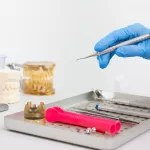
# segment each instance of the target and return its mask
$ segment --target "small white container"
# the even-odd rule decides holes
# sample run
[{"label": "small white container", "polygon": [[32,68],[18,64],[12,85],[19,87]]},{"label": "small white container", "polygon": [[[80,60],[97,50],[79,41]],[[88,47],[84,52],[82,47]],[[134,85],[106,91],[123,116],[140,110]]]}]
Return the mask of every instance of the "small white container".
[{"label": "small white container", "polygon": [[0,55],[0,69],[4,69],[5,67],[5,63],[7,56],[5,55]]}]

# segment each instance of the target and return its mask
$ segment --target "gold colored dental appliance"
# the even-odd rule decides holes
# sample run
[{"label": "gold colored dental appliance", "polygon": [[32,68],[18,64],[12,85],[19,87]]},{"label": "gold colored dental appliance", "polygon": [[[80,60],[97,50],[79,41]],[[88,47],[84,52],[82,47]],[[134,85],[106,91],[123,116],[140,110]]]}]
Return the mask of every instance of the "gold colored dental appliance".
[{"label": "gold colored dental appliance", "polygon": [[45,110],[46,110],[45,106],[43,102],[40,102],[40,103],[37,107],[36,104],[32,104],[32,102],[27,102],[26,106],[25,104],[24,113],[24,118],[27,119],[35,120],[38,119],[44,119],[45,117]]}]

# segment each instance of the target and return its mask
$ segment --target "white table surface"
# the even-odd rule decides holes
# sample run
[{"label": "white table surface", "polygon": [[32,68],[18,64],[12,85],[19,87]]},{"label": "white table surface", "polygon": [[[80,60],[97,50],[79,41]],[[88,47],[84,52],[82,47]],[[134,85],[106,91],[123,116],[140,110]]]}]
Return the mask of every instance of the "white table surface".
[{"label": "white table surface", "polygon": [[[54,96],[44,97],[38,96],[40,97],[26,95],[22,96],[21,97],[21,101],[15,104],[14,104],[9,105],[9,111],[0,113],[0,146],[6,150],[14,149],[17,150],[28,150],[32,149],[39,150],[55,150],[59,149],[64,150],[83,150],[88,149],[80,147],[53,141],[36,137],[22,134],[18,133],[11,132],[6,130],[4,126],[4,116],[10,114],[20,111],[24,110],[24,106],[27,101],[31,101],[38,104],[42,100],[45,104],[54,101],[59,100],[66,97],[63,92],[63,94],[58,94]],[[150,150],[150,132],[147,132],[143,134],[135,139],[134,139],[121,147],[117,150],[141,150],[143,149],[143,145],[145,150]]]}]

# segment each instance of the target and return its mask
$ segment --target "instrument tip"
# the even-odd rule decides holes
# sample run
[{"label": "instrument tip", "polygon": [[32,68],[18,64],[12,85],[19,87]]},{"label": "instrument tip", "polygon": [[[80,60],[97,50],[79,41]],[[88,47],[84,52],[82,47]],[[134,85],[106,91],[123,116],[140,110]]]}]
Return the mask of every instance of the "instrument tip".
[{"label": "instrument tip", "polygon": [[96,54],[92,54],[94,55],[91,55],[84,57],[79,58],[75,61],[81,60],[95,56],[96,56]]},{"label": "instrument tip", "polygon": [[82,59],[84,58],[79,58],[77,59],[75,60],[77,61]]}]

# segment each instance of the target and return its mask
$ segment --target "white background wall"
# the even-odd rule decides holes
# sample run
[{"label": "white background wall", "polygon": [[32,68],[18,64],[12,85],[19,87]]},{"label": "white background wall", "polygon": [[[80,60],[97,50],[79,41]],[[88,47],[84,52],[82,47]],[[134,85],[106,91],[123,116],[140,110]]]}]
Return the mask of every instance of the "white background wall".
[{"label": "white background wall", "polygon": [[0,0],[0,53],[5,54],[8,56],[7,62],[15,62],[24,63],[25,61],[38,60],[48,60],[56,62],[57,66],[55,72],[55,86],[57,90],[63,90],[70,95],[90,90],[93,88],[97,88],[109,90],[113,90],[114,80],[117,75],[124,75],[124,79],[122,82],[122,92],[126,92],[136,94],[150,96],[150,61],[135,58],[129,59],[114,58],[108,68],[104,70],[99,69],[99,67],[96,58],[88,59],[84,61],[76,62],[76,58],[93,53],[94,46],[97,41],[108,33],[115,29],[138,22],[146,26],[150,27],[150,21],[149,17],[150,11],[150,2],[146,0],[131,1],[129,0],[124,1],[118,0],[46,0]]}]

